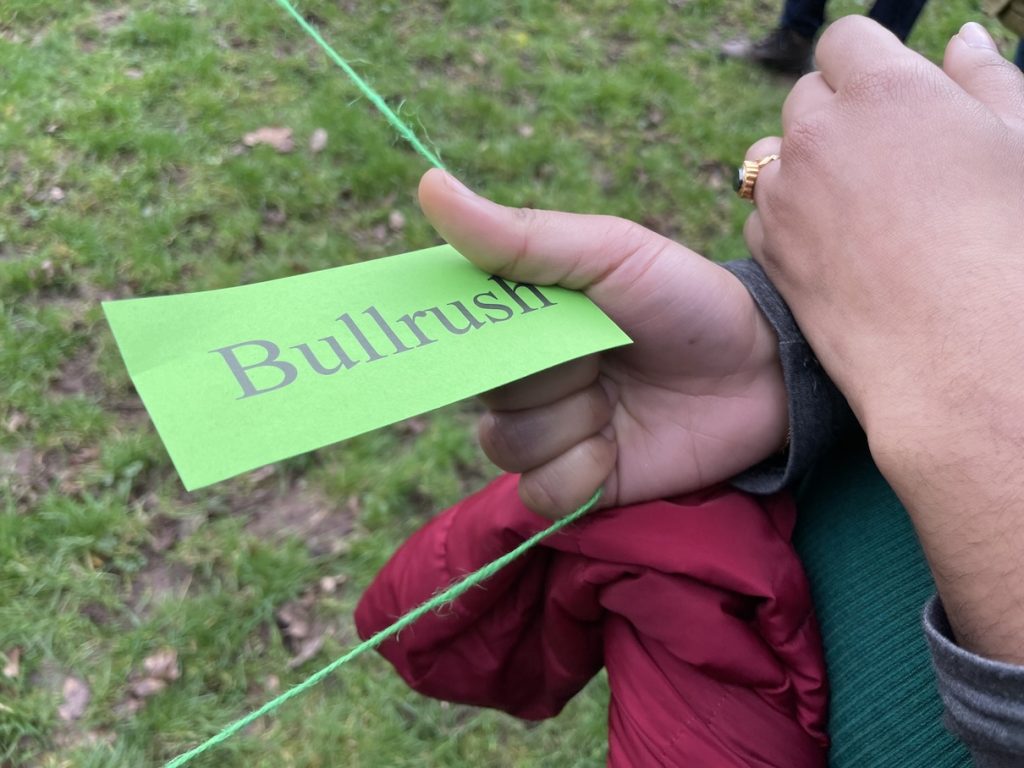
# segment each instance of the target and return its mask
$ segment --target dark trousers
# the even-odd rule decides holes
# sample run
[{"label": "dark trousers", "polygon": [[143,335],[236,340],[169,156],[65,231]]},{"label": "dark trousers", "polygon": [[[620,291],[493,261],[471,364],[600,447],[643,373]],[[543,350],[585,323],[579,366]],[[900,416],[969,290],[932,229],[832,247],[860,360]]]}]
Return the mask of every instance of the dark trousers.
[{"label": "dark trousers", "polygon": [[[905,41],[925,4],[926,0],[877,0],[870,10],[868,16],[884,26]],[[786,0],[784,5],[780,22],[780,27],[792,30],[805,37],[813,39],[825,22],[825,14],[826,0]]]},{"label": "dark trousers", "polygon": [[1018,67],[1024,72],[1024,38],[1019,43],[1016,51],[1015,62]]}]

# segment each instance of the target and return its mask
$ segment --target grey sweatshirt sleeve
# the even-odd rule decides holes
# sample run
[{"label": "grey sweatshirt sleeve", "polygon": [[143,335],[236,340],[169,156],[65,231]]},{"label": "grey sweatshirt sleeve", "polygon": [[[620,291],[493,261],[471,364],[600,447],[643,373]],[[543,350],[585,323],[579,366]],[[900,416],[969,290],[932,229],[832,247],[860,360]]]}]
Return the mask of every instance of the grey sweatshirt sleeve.
[{"label": "grey sweatshirt sleeve", "polygon": [[1024,667],[989,660],[968,651],[956,644],[941,601],[935,596],[925,608],[923,620],[925,631],[931,650],[940,694],[945,705],[947,727],[969,747],[977,768],[1018,768],[1024,764]]},{"label": "grey sweatshirt sleeve", "polygon": [[856,422],[845,399],[825,373],[796,323],[786,304],[758,264],[749,260],[730,262],[723,265],[743,283],[779,337],[779,351],[788,397],[790,432],[788,450],[770,458],[732,479],[732,484],[741,490],[757,494],[773,493],[791,484],[804,475],[818,456],[823,454],[841,435],[854,427]]}]

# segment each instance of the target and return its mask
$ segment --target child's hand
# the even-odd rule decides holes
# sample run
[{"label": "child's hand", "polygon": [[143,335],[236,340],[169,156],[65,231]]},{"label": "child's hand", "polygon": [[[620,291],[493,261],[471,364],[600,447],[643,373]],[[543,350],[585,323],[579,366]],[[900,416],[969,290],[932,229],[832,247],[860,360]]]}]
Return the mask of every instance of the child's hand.
[{"label": "child's hand", "polygon": [[526,506],[553,518],[574,510],[603,485],[606,507],[670,496],[719,482],[764,459],[783,446],[787,427],[786,396],[777,351],[777,338],[742,284],[732,274],[679,244],[623,219],[502,207],[473,194],[447,174],[432,169],[420,183],[422,209],[443,237],[481,269],[508,278],[542,285],[555,284],[583,291],[635,341],[632,346],[573,361],[505,386],[482,396],[490,411],[480,422],[480,439],[486,454],[503,470],[522,473],[518,491]]}]

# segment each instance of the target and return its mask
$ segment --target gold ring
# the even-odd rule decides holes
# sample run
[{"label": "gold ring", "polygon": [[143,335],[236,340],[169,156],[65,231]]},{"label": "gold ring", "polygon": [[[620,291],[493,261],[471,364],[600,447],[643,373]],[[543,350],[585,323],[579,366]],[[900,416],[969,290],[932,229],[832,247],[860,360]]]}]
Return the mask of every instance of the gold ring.
[{"label": "gold ring", "polygon": [[747,200],[753,201],[754,197],[754,187],[761,168],[762,168],[771,162],[779,159],[779,155],[775,154],[771,154],[757,161],[744,161],[742,166],[738,170],[735,187],[736,191],[740,198]]}]

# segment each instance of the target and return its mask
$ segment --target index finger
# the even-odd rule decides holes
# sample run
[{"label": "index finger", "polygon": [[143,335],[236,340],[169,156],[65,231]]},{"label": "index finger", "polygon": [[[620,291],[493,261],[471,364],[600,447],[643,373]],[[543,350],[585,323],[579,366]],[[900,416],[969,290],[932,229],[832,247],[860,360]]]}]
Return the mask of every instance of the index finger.
[{"label": "index finger", "polygon": [[815,50],[815,63],[828,85],[835,91],[841,90],[866,73],[883,71],[898,63],[925,59],[918,54],[910,50],[891,32],[873,20],[860,15],[853,15],[839,19],[828,27],[821,36]]},{"label": "index finger", "polygon": [[599,368],[598,355],[589,355],[556,366],[481,394],[480,398],[489,409],[497,411],[516,411],[540,406],[557,401],[590,385],[597,380]]}]

